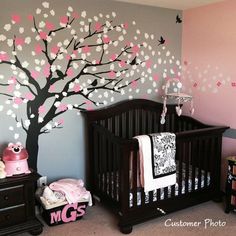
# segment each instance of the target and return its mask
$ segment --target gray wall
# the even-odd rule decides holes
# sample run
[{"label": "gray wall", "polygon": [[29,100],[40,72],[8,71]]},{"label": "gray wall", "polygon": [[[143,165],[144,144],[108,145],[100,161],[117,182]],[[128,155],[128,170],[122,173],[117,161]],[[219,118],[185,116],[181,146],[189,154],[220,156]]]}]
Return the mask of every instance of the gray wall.
[{"label": "gray wall", "polygon": [[[126,42],[147,42],[148,47],[144,47],[139,51],[139,55],[144,61],[144,55],[149,55],[151,62],[149,70],[147,65],[138,70],[134,69],[134,75],[132,71],[126,79],[131,81],[134,78],[143,77],[143,83],[140,79],[136,85],[125,88],[125,94],[109,94],[108,99],[104,93],[105,91],[100,90],[92,97],[97,101],[106,101],[108,105],[124,99],[133,98],[146,98],[154,100],[160,99],[162,93],[161,88],[166,77],[178,77],[181,69],[179,63],[181,60],[181,42],[182,24],[176,24],[175,18],[178,13],[181,17],[182,12],[168,9],[143,6],[103,0],[70,0],[44,1],[50,3],[50,8],[44,8],[41,1],[25,0],[0,0],[0,21],[1,26],[0,35],[5,35],[7,39],[3,41],[0,41],[0,51],[6,52],[12,57],[11,52],[11,48],[6,45],[7,40],[13,37],[14,34],[19,35],[23,38],[30,34],[32,38],[30,45],[23,44],[23,51],[17,51],[17,55],[23,60],[28,61],[30,70],[35,66],[34,61],[37,57],[30,54],[34,50],[35,42],[32,31],[32,22],[27,19],[27,15],[31,14],[35,16],[37,21],[47,20],[57,24],[61,16],[65,15],[69,6],[79,13],[86,10],[87,16],[83,19],[81,16],[75,23],[74,27],[78,34],[82,34],[79,29],[82,26],[78,23],[82,20],[85,21],[89,18],[93,19],[101,13],[106,20],[108,13],[114,24],[128,23],[127,34],[124,35]],[[85,162],[86,158],[85,147],[84,122],[81,115],[77,115],[77,111],[70,110],[63,114],[64,124],[62,129],[54,129],[48,134],[44,134],[40,135],[39,144],[39,149],[38,170],[40,174],[48,176],[50,181],[59,178],[66,177],[85,178]],[[24,104],[20,105],[18,109],[13,108],[6,104],[7,96],[0,95],[0,151],[2,152],[8,142],[20,141],[25,144],[26,136],[22,128],[17,128],[15,119],[5,114],[11,109],[18,119],[25,119],[26,110]],[[5,84],[12,75],[12,71],[9,66],[0,64],[0,84]],[[83,96],[73,96],[68,103],[72,104],[84,102]],[[11,16],[14,14],[20,15],[20,22],[15,24],[11,24]],[[68,37],[68,33],[63,33],[58,35],[60,41],[62,41]],[[10,31],[3,30],[3,27],[10,22],[12,27]],[[165,45],[158,45],[160,36],[166,39]],[[109,54],[121,52],[113,47],[109,50]],[[84,77],[82,82],[90,86],[86,81],[94,79],[89,77]],[[38,7],[45,13],[37,15],[35,11]],[[6,86],[0,86],[0,93],[5,93]],[[55,17],[51,16],[49,11],[53,9],[56,12]],[[20,34],[19,29],[20,25],[24,27],[24,33]],[[115,20],[111,16],[112,11],[116,13]],[[40,78],[37,79],[41,85],[44,78]],[[58,83],[56,89],[60,87],[64,81]],[[15,139],[14,135],[19,133],[19,138]],[[48,14],[48,17],[44,18],[43,14]],[[144,51],[142,56],[141,54],[142,49]],[[93,109],[98,109],[94,105]],[[118,36],[112,35],[113,38]],[[40,54],[39,59],[42,59]],[[85,109],[89,108],[84,106]]]}]

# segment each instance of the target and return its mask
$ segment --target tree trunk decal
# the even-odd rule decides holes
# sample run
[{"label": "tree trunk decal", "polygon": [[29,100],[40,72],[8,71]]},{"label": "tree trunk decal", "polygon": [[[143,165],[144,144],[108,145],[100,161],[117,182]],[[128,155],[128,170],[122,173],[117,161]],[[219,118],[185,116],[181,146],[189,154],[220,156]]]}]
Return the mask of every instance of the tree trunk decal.
[{"label": "tree trunk decal", "polygon": [[[41,134],[49,133],[54,129],[63,128],[63,114],[70,110],[80,111],[90,109],[113,102],[117,93],[132,99],[132,95],[128,96],[129,92],[139,93],[141,84],[150,83],[149,89],[144,94],[156,93],[159,75],[154,71],[157,67],[149,55],[155,56],[155,52],[149,44],[147,40],[154,40],[154,35],[144,34],[139,41],[140,31],[137,29],[132,41],[126,39],[130,26],[127,22],[117,23],[115,11],[109,15],[87,16],[86,10],[79,13],[69,6],[65,15],[57,16],[55,11],[48,2],[43,2],[41,8],[37,8],[35,13],[27,16],[28,23],[31,27],[29,33],[22,24],[24,16],[17,14],[11,15],[11,22],[4,25],[0,38],[1,47],[0,54],[0,64],[3,68],[12,70],[12,76],[8,78],[1,75],[0,82],[0,95],[6,97],[5,105],[0,105],[0,111],[4,111],[16,121],[16,127],[24,130],[26,134],[26,147],[29,153],[29,166],[37,170],[38,141]],[[76,96],[80,98],[77,103],[72,102],[72,98]],[[174,68],[172,74],[179,75],[178,68]],[[25,109],[25,117],[17,111]],[[156,39],[156,45],[162,50],[166,50],[165,46],[159,47]],[[166,57],[170,57],[170,52],[166,51]],[[167,73],[163,72],[163,77],[167,78]],[[19,139],[17,132],[14,138]],[[30,47],[30,56],[28,52]]]}]

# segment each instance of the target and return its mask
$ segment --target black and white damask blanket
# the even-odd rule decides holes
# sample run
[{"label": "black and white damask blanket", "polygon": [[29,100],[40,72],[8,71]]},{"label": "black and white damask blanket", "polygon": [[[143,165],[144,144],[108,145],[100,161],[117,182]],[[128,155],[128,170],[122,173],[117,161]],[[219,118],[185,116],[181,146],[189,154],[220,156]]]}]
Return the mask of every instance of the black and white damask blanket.
[{"label": "black and white damask blanket", "polygon": [[135,136],[139,143],[140,172],[140,180],[142,186],[145,192],[169,186],[170,185],[174,185],[176,182],[176,166],[175,159],[176,147],[175,140],[176,138],[174,133],[157,133],[154,134]]}]

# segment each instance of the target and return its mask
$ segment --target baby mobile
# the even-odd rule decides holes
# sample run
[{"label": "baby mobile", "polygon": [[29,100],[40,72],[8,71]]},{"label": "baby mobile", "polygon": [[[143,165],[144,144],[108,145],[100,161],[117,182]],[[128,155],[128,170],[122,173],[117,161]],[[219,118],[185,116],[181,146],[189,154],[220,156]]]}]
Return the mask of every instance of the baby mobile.
[{"label": "baby mobile", "polygon": [[[163,110],[161,116],[160,122],[161,124],[165,124],[165,117],[167,112],[167,108],[166,103],[167,105],[167,100],[175,101],[177,104],[176,108],[176,112],[178,116],[181,116],[182,112],[181,104],[188,102],[190,102],[190,114],[193,115],[194,113],[193,101],[193,97],[191,95],[180,92],[183,86],[179,79],[178,78],[168,79],[167,81],[163,87],[164,91],[163,100]],[[170,91],[171,89],[171,93]]]}]

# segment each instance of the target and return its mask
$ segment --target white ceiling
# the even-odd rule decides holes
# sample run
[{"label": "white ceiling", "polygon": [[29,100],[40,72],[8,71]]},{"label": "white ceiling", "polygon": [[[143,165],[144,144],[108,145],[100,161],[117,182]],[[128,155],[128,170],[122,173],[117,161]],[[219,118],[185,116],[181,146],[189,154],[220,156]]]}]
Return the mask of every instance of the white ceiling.
[{"label": "white ceiling", "polygon": [[132,3],[140,4],[144,5],[160,7],[167,8],[182,10],[184,10],[201,6],[210,4],[225,1],[223,0],[115,0],[118,1]]}]

